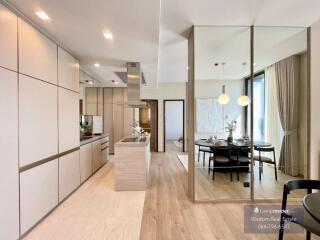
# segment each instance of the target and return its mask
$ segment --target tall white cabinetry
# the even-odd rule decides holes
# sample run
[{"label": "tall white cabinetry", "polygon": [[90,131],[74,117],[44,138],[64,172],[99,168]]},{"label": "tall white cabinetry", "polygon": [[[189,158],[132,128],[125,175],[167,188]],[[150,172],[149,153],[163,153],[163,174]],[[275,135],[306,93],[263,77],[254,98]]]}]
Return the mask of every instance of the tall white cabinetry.
[{"label": "tall white cabinetry", "polygon": [[18,125],[17,80],[17,73],[0,67],[0,126],[2,126],[0,137],[1,164],[0,185],[0,239],[17,239],[19,236],[19,203],[18,160]]},{"label": "tall white cabinetry", "polygon": [[9,240],[18,239],[19,235],[19,184],[18,161],[18,102],[17,61],[17,17],[12,13],[1,5],[0,6],[0,11],[1,15],[0,20],[0,101],[0,127],[2,125],[0,137],[0,149],[1,153],[0,162],[1,163],[0,186],[0,239],[5,239]]}]

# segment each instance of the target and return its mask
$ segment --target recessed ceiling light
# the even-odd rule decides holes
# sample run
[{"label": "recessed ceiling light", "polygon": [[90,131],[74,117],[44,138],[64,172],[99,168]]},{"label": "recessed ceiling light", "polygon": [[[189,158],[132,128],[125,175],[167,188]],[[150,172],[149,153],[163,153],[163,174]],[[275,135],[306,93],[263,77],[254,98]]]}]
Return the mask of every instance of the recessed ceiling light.
[{"label": "recessed ceiling light", "polygon": [[49,17],[44,11],[37,11],[35,14],[41,19],[46,21],[51,19]]},{"label": "recessed ceiling light", "polygon": [[119,82],[115,80],[110,81],[114,84],[118,84]]},{"label": "recessed ceiling light", "polygon": [[109,40],[112,40],[113,38],[113,34],[110,32],[105,32],[103,33],[105,38]]},{"label": "recessed ceiling light", "polygon": [[95,63],[94,66],[98,68],[99,66],[100,68],[100,64],[99,63]]}]

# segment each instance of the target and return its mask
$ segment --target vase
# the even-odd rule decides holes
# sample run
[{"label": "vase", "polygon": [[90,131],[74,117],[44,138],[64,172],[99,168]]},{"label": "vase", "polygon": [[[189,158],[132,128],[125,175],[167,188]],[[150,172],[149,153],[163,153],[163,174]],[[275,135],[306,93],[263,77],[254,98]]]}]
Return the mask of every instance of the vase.
[{"label": "vase", "polygon": [[232,143],[233,141],[233,133],[234,132],[230,131],[228,137],[227,136],[227,141],[228,143]]}]

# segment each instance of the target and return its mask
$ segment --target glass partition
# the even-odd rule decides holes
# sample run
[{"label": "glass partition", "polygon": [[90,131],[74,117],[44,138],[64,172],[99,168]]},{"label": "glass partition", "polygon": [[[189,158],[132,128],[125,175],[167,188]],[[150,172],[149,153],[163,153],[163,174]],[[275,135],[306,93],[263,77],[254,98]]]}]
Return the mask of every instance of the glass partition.
[{"label": "glass partition", "polygon": [[250,199],[250,171],[249,148],[250,137],[246,121],[247,111],[246,107],[250,102],[246,89],[247,79],[250,75],[250,27],[230,27],[196,26],[194,30],[194,60],[195,88],[195,167],[195,200],[202,200]]},{"label": "glass partition", "polygon": [[[308,99],[307,52],[307,32],[306,28],[283,27],[254,27],[254,69],[255,77],[253,81],[254,117],[254,141],[261,144],[261,146],[257,145],[254,152],[255,159],[254,176],[254,195],[256,199],[263,198],[282,198],[283,185],[286,181],[294,179],[302,179],[307,178],[308,157],[307,150],[308,113],[307,110]],[[291,197],[303,197],[304,191],[296,191],[289,195]],[[251,122],[248,116],[246,121]],[[247,84],[251,81],[247,79]],[[250,90],[247,94],[251,95]]]}]

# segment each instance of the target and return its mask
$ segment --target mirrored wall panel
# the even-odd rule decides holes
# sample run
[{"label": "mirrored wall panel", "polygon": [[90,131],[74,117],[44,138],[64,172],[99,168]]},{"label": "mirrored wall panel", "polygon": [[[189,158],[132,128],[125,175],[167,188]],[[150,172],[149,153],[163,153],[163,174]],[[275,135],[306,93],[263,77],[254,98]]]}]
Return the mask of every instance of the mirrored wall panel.
[{"label": "mirrored wall panel", "polygon": [[247,89],[247,80],[250,75],[250,27],[221,27],[195,26],[194,31],[194,51],[195,97],[194,101],[195,111],[195,190],[195,200],[217,200],[250,199],[250,142],[251,136],[248,130],[247,107],[250,102]]},{"label": "mirrored wall panel", "polygon": [[[254,149],[254,157],[255,161],[254,172],[254,195],[256,199],[263,198],[282,198],[283,184],[289,180],[307,178],[308,157],[307,150],[308,108],[307,43],[307,31],[305,28],[263,27],[254,27],[254,71],[255,75],[253,81],[253,117],[253,136],[254,140],[257,144]],[[302,197],[304,192],[294,191],[288,196],[293,197]],[[246,118],[250,121],[249,115],[251,110],[249,107]],[[250,85],[251,80],[247,80],[246,86]],[[248,95],[251,96],[251,92],[247,90]]]}]

